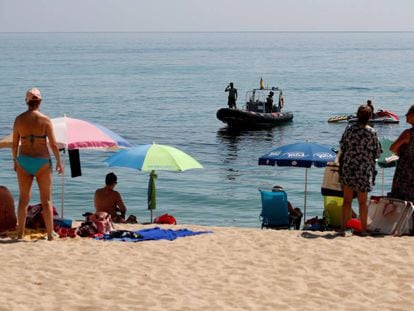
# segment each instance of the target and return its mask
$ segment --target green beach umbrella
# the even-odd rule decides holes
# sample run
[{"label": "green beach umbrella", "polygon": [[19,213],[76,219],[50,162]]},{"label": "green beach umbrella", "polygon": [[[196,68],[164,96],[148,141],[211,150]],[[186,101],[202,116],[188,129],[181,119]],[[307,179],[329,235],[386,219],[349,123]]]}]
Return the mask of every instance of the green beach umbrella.
[{"label": "green beach umbrella", "polygon": [[148,208],[151,212],[151,223],[152,221],[152,212],[156,207],[156,194],[155,179],[157,176],[155,171],[159,170],[174,171],[184,171],[189,169],[202,168],[202,165],[196,160],[184,152],[174,147],[154,143],[152,144],[135,146],[129,149],[118,152],[109,157],[105,161],[109,167],[125,167],[135,169],[142,171],[151,171],[148,186]]},{"label": "green beach umbrella", "polygon": [[393,141],[389,139],[385,138],[381,138],[380,141],[382,148],[383,151],[378,160],[378,165],[382,168],[394,167],[396,164],[396,159],[398,159],[398,158],[395,154],[391,152],[390,148],[393,143]]},{"label": "green beach umbrella", "polygon": [[382,148],[383,151],[379,158],[377,162],[379,166],[382,170],[382,195],[384,195],[384,170],[385,168],[394,167],[396,166],[396,160],[398,160],[398,156],[391,152],[390,148],[393,143],[393,141],[389,139],[385,138],[381,138],[380,141]]},{"label": "green beach umbrella", "polygon": [[148,189],[148,199],[147,197],[148,205],[148,210],[152,210],[156,209],[156,193],[155,180],[157,177],[157,176],[154,170],[152,171],[151,171],[149,180]]}]

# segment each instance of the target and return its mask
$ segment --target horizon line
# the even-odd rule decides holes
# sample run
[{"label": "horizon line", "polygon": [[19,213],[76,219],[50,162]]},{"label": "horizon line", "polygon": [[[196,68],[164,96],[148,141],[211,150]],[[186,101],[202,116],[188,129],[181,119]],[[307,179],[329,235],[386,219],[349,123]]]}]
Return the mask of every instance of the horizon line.
[{"label": "horizon line", "polygon": [[201,31],[169,31],[167,30],[163,31],[158,31],[0,31],[1,34],[10,33],[16,34],[33,33],[414,33],[414,30],[283,30],[279,31],[267,30],[251,30],[243,31],[245,30],[225,31]]}]

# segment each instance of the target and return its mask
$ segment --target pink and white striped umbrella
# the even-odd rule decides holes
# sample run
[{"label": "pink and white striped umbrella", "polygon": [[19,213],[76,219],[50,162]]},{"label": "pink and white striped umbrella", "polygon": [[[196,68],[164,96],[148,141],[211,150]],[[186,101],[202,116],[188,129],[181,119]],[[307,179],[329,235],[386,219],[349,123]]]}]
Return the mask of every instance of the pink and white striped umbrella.
[{"label": "pink and white striped umbrella", "polygon": [[98,124],[97,124],[79,119],[70,118],[65,116],[66,117],[56,118],[52,119],[56,140],[60,144],[69,150],[74,149],[85,149],[108,148],[114,149],[131,147],[132,145],[123,138],[110,130]]},{"label": "pink and white striped umbrella", "polygon": [[[63,117],[51,119],[54,130],[56,141],[60,149],[66,149],[70,150],[77,149],[115,149],[133,147],[130,143],[120,136],[108,129],[100,125],[90,122],[78,119],[70,118],[65,116]],[[13,136],[12,133],[0,140],[0,148],[11,148]],[[64,214],[64,174],[62,174],[62,187],[61,210],[61,218]]]},{"label": "pink and white striped umbrella", "polygon": [[[69,150],[76,149],[101,149],[99,148],[112,149],[127,148],[133,146],[123,138],[107,128],[95,123],[79,119],[71,118],[65,116],[63,117],[51,119],[54,129],[56,140],[60,148],[64,148]],[[12,142],[12,133],[0,140],[0,148],[11,148]]]}]

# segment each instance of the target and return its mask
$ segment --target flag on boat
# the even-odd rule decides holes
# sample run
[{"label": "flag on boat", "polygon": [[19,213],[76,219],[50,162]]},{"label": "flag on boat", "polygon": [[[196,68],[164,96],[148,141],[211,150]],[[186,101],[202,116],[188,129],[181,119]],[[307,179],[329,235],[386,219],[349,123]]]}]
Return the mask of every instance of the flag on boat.
[{"label": "flag on boat", "polygon": [[264,89],[265,87],[264,86],[264,82],[261,76],[260,83],[260,89]]}]

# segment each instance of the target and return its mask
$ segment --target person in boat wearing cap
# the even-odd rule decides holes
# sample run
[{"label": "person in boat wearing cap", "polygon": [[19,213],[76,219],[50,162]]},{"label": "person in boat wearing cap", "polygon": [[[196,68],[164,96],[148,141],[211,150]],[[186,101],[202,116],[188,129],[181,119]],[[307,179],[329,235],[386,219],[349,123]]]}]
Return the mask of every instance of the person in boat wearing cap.
[{"label": "person in boat wearing cap", "polygon": [[273,98],[274,92],[272,91],[270,91],[269,94],[266,99],[265,112],[267,113],[271,113],[273,108]]},{"label": "person in boat wearing cap", "polygon": [[229,108],[232,108],[237,109],[236,104],[237,99],[238,95],[237,90],[234,86],[233,82],[230,82],[228,86],[225,88],[225,92],[228,92],[228,104]]},{"label": "person in boat wearing cap", "polygon": [[96,212],[105,212],[111,215],[112,220],[117,223],[137,223],[135,215],[131,215],[125,220],[125,216],[127,209],[119,192],[114,189],[117,184],[117,176],[113,172],[106,174],[105,182],[105,186],[95,191],[94,199],[94,203]]},{"label": "person in boat wearing cap", "polygon": [[[394,174],[391,193],[391,197],[399,199],[414,202],[414,169],[413,165],[414,161],[414,105],[412,105],[406,114],[406,122],[410,124],[411,128],[403,131],[397,139],[390,147],[391,151],[399,156]],[[412,235],[414,232],[414,228],[412,228]],[[413,216],[413,222],[414,220],[414,214]]]},{"label": "person in boat wearing cap", "polygon": [[14,169],[17,175],[19,190],[18,217],[18,239],[24,238],[25,225],[28,206],[30,202],[32,184],[35,177],[39,188],[40,198],[43,211],[48,240],[52,240],[54,235],[53,229],[52,194],[52,163],[49,151],[48,144],[51,149],[56,159],[56,169],[59,174],[63,173],[63,169],[57,144],[55,138],[54,130],[50,118],[39,111],[42,100],[41,92],[36,88],[27,90],[25,99],[28,109],[16,117],[13,127],[13,132],[12,155],[14,162]]}]

